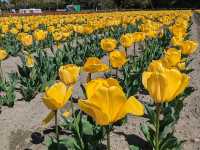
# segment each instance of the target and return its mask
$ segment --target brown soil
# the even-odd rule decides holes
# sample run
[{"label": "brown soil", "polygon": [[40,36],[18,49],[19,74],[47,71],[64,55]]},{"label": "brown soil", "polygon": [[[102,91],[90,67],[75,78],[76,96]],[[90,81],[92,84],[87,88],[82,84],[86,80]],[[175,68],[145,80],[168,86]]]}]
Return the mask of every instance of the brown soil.
[{"label": "brown soil", "polygon": [[[0,150],[19,150],[26,149],[39,150],[48,149],[41,143],[42,139],[39,133],[45,130],[45,128],[41,126],[41,120],[46,116],[49,111],[43,104],[41,98],[41,94],[39,94],[30,102],[17,101],[13,108],[3,107],[0,116]],[[200,53],[196,52],[192,57],[194,59],[190,65],[195,70],[190,74],[191,78],[191,82],[190,86],[194,87],[195,91],[190,96],[185,99],[184,109],[182,111],[180,119],[176,127],[176,135],[181,139],[186,141],[183,150],[200,150],[200,66]],[[114,131],[111,135],[111,140],[112,150],[128,150],[128,144],[137,144],[141,146],[144,150],[148,150],[146,142],[142,138],[143,136],[139,129],[139,124],[144,122],[143,118],[132,117],[128,117],[128,123],[122,127],[116,127]],[[193,15],[192,35],[192,39],[198,40],[200,44],[200,19],[194,16]],[[5,72],[16,71],[16,63],[20,63],[19,58],[10,58],[3,63],[3,67]],[[85,78],[85,74],[81,79]],[[81,91],[79,87],[77,91]]]}]

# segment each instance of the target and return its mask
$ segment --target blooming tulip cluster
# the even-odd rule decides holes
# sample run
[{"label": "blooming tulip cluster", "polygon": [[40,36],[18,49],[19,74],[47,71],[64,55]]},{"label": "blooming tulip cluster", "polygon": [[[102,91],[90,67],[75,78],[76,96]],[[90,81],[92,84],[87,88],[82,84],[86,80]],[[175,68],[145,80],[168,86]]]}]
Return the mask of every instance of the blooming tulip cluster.
[{"label": "blooming tulip cluster", "polygon": [[[26,87],[21,90],[24,95],[35,92],[44,92],[42,99],[44,104],[50,111],[43,121],[43,124],[46,125],[55,118],[57,144],[59,143],[58,116],[63,110],[62,117],[71,123],[69,128],[72,132],[72,136],[78,138],[76,145],[80,144],[81,149],[89,149],[82,140],[85,136],[81,133],[85,130],[88,132],[86,137],[90,136],[96,138],[97,130],[102,130],[103,137],[105,129],[107,136],[107,144],[108,150],[110,150],[110,138],[109,133],[114,126],[125,118],[128,114],[136,116],[145,116],[151,119],[148,123],[154,124],[144,132],[151,132],[147,137],[151,140],[150,142],[155,150],[159,150],[162,138],[160,135],[161,130],[167,130],[160,120],[165,121],[165,107],[173,103],[182,94],[189,84],[190,78],[187,74],[188,56],[197,50],[198,44],[196,41],[188,39],[188,31],[190,18],[192,14],[191,11],[179,11],[140,12],[128,11],[126,12],[98,13],[84,14],[56,15],[17,17],[4,17],[0,18],[0,41],[7,44],[1,44],[0,53],[0,79],[2,79],[1,62],[10,56],[24,56],[22,60],[23,65],[19,67],[18,74],[20,87]],[[141,90],[146,90],[152,98],[153,108],[150,112],[149,104],[144,104],[138,100],[133,95]],[[73,92],[77,90],[75,84],[81,87],[84,97],[72,98]],[[79,76],[87,72],[87,80],[79,82]],[[101,73],[101,78],[94,78],[94,73]],[[65,110],[69,101],[71,110]],[[74,104],[74,99],[77,100],[77,105]],[[115,76],[112,71],[117,71]],[[163,112],[163,118],[160,116]],[[141,88],[142,83],[144,88]]]}]

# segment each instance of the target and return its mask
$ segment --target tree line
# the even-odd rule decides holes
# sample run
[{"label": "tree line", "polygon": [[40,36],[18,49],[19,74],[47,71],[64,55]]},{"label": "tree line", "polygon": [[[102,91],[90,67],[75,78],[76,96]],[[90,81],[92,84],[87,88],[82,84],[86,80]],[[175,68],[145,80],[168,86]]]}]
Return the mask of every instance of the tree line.
[{"label": "tree line", "polygon": [[100,9],[98,10],[115,9],[157,9],[180,8],[185,8],[185,9],[189,8],[193,8],[195,9],[200,8],[200,1],[198,0],[147,0],[39,0],[41,1],[35,0],[8,0],[6,1],[0,1],[0,8],[3,9],[8,9],[13,8],[17,9],[24,8],[40,8],[44,10],[54,10],[59,8],[60,9],[66,8],[66,5],[73,4],[81,5],[82,10],[83,9],[89,10],[93,10]]}]

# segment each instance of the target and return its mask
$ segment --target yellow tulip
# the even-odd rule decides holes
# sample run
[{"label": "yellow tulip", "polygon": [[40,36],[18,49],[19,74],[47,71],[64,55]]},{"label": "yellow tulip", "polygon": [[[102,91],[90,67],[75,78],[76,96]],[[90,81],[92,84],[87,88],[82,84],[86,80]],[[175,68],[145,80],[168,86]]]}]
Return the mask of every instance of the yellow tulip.
[{"label": "yellow tulip", "polygon": [[132,34],[128,33],[129,34],[122,35],[120,39],[120,42],[123,47],[127,48],[131,47],[133,43],[133,39]]},{"label": "yellow tulip", "polygon": [[177,96],[183,92],[188,85],[189,84],[189,80],[190,78],[185,74],[183,74],[176,69],[169,69],[165,68],[162,72],[144,72],[142,76],[143,80],[143,84],[144,86],[148,91],[150,95],[153,99],[155,103],[159,103],[168,102],[172,101]]},{"label": "yellow tulip", "polygon": [[185,62],[181,62],[177,64],[177,68],[182,71],[186,69],[186,65]]},{"label": "yellow tulip", "polygon": [[173,36],[171,40],[171,42],[173,46],[177,46],[181,45],[181,44],[183,41],[184,40],[182,36]]},{"label": "yellow tulip", "polygon": [[69,37],[71,37],[69,36],[73,33],[71,32],[64,32],[62,33],[63,39],[64,40],[65,40]]},{"label": "yellow tulip", "polygon": [[30,54],[26,56],[26,66],[30,68],[32,68],[34,66],[35,62],[34,56]]},{"label": "yellow tulip", "polygon": [[86,34],[90,34],[94,31],[92,27],[90,26],[84,26],[83,29],[83,33]]},{"label": "yellow tulip", "polygon": [[116,48],[117,44],[117,41],[115,39],[109,38],[105,38],[107,39],[102,39],[100,44],[102,49],[107,52],[111,52],[112,51]]},{"label": "yellow tulip", "polygon": [[62,32],[55,32],[51,35],[53,36],[53,40],[56,41],[60,41],[62,38],[63,37]]},{"label": "yellow tulip", "polygon": [[73,27],[75,28],[73,28],[75,32],[82,34],[84,31],[84,30],[83,26],[79,25],[75,26]]},{"label": "yellow tulip", "polygon": [[165,63],[164,64],[162,59],[160,60],[153,60],[149,65],[147,69],[148,70],[144,72],[142,76],[142,81],[143,85],[145,88],[146,90],[147,88],[147,79],[151,76],[152,72],[164,72],[166,68],[166,65],[164,65]]},{"label": "yellow tulip", "polygon": [[24,33],[25,32],[29,32],[31,29],[28,25],[24,25],[23,28]]},{"label": "yellow tulip", "polygon": [[195,41],[188,40],[183,42],[182,42],[181,46],[180,44],[182,54],[187,55],[189,55],[195,52],[198,46],[198,43]]},{"label": "yellow tulip", "polygon": [[6,33],[9,32],[9,28],[8,25],[2,25],[1,28],[2,33]]},{"label": "yellow tulip", "polygon": [[104,72],[109,70],[109,67],[105,64],[102,63],[101,60],[96,57],[89,57],[84,65],[83,70],[84,68],[84,71],[91,73],[100,72]]},{"label": "yellow tulip", "polygon": [[24,34],[20,37],[22,38],[20,39],[22,44],[27,47],[27,46],[31,46],[33,42],[33,38],[32,35]]},{"label": "yellow tulip", "polygon": [[8,54],[4,49],[0,49],[0,61],[4,60],[8,55]]},{"label": "yellow tulip", "polygon": [[[142,116],[144,113],[144,106],[134,97],[133,96],[128,99],[126,97],[121,87],[117,85],[110,83],[105,84],[107,83],[105,82],[110,82],[105,79],[104,80],[106,81],[101,81],[99,85],[96,86],[99,88],[95,88],[92,90],[88,90],[89,94],[88,99],[86,100],[79,100],[78,104],[81,110],[83,111],[90,116],[95,120],[97,124],[102,125],[108,125],[112,124],[121,119],[126,115],[130,113],[130,114],[138,116]],[[110,80],[115,80],[113,79],[107,79]]]},{"label": "yellow tulip", "polygon": [[139,42],[144,41],[145,37],[145,33],[143,32],[136,32],[132,34],[133,43],[134,42]]},{"label": "yellow tulip", "polygon": [[111,64],[113,68],[121,68],[127,61],[125,52],[121,51],[114,50],[116,51],[112,51],[109,55],[109,57]]},{"label": "yellow tulip", "polygon": [[54,32],[55,31],[55,27],[54,26],[50,26],[47,28],[48,32]]},{"label": "yellow tulip", "polygon": [[12,28],[10,31],[10,33],[15,34],[17,34],[19,32],[16,28]]},{"label": "yellow tulip", "polygon": [[75,84],[77,82],[79,75],[80,71],[80,67],[77,66],[72,64],[68,64],[68,65],[61,66],[59,69],[59,76],[61,80],[62,81],[67,85]]},{"label": "yellow tulip", "polygon": [[165,67],[162,62],[161,60],[153,60],[149,65],[147,70],[149,71],[147,72],[155,72],[155,71],[159,72],[163,72],[165,68]]},{"label": "yellow tulip", "polygon": [[42,30],[38,30],[34,31],[33,35],[36,41],[40,41],[45,40],[45,39],[47,36],[47,32]]},{"label": "yellow tulip", "polygon": [[73,87],[69,87],[68,90],[64,83],[60,82],[56,83],[55,84],[48,88],[46,88],[45,93],[43,97],[43,101],[44,103],[47,107],[48,108],[52,110],[57,110],[64,107],[64,106],[67,102],[71,96],[72,95]]},{"label": "yellow tulip", "polygon": [[108,86],[117,86],[121,87],[120,86],[119,82],[115,79],[111,78],[106,79],[100,78],[96,78],[98,79],[92,80],[86,84],[86,88],[85,88],[86,90],[87,98],[90,98],[92,95],[95,88],[95,90],[97,89],[103,85]]},{"label": "yellow tulip", "polygon": [[181,60],[181,51],[174,48],[171,48],[167,49],[167,50],[163,59],[163,63],[167,64],[166,65],[166,66],[171,67],[173,67],[177,65]]}]

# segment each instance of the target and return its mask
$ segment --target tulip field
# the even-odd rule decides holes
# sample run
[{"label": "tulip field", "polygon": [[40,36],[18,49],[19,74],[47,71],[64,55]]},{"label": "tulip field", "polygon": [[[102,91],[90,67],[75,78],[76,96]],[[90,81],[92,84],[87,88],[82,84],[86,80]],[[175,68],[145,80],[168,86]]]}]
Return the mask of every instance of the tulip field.
[{"label": "tulip field", "polygon": [[75,14],[63,14],[28,16],[12,16],[0,17],[0,150],[43,150],[47,149],[52,150],[148,150],[200,150],[200,108],[199,95],[200,82],[199,78],[200,71],[199,67],[200,63],[199,47],[200,35],[200,11],[181,10],[169,11],[127,11]]}]

